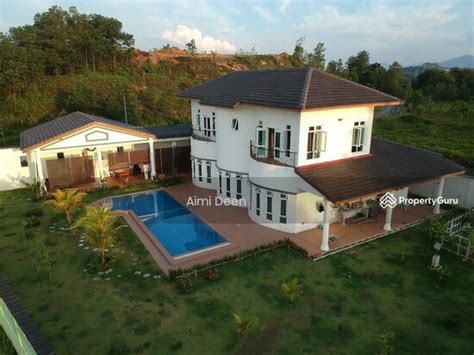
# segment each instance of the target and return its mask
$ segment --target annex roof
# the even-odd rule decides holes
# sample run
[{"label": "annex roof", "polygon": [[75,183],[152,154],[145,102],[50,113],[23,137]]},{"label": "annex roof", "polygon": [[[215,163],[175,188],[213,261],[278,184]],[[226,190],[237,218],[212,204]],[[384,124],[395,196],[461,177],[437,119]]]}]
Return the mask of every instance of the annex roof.
[{"label": "annex roof", "polygon": [[415,183],[419,183],[439,178],[443,176],[463,173],[465,169],[456,163],[436,153],[396,143],[378,139],[372,139],[371,154],[355,158],[344,159],[331,162],[298,167],[295,172],[333,203],[341,203],[384,192],[399,189]]},{"label": "annex roof", "polygon": [[73,133],[78,130],[86,128],[90,126],[98,125],[108,128],[116,129],[141,136],[155,138],[168,138],[182,136],[188,136],[192,133],[189,125],[164,126],[143,127],[139,127],[122,122],[109,119],[102,117],[77,111],[57,118],[21,132],[20,137],[20,145],[22,150],[30,149],[36,146],[42,145],[64,135]]},{"label": "annex roof", "polygon": [[180,96],[186,98],[199,99],[201,104],[232,107],[240,103],[244,103],[300,110],[346,106],[365,105],[383,106],[388,105],[397,105],[401,103],[400,99],[371,88],[325,72],[311,68],[292,68],[290,69],[277,69],[233,72],[216,79],[183,91]]}]

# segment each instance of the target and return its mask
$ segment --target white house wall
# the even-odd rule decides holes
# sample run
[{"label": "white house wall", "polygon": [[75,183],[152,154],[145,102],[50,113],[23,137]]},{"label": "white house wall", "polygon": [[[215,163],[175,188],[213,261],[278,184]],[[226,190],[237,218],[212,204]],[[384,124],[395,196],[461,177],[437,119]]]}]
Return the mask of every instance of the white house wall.
[{"label": "white house wall", "polygon": [[[300,134],[298,152],[298,166],[319,163],[353,157],[368,154],[370,150],[373,116],[373,107],[356,107],[350,108],[331,109],[310,111],[303,111],[301,115]],[[320,153],[320,157],[315,159],[307,159],[306,153],[307,151],[308,131],[310,126],[321,126],[321,130],[327,132],[326,150]],[[366,129],[365,142],[362,151],[355,153],[351,152],[354,123],[358,121],[364,121]]]},{"label": "white house wall", "polygon": [[0,171],[0,191],[9,190],[24,187],[21,181],[23,180],[30,182],[34,176],[34,169],[31,165],[30,161],[28,161],[29,166],[25,167],[21,167],[20,157],[26,157],[27,155],[18,148],[6,148],[4,149],[0,149],[0,161],[3,167]]}]

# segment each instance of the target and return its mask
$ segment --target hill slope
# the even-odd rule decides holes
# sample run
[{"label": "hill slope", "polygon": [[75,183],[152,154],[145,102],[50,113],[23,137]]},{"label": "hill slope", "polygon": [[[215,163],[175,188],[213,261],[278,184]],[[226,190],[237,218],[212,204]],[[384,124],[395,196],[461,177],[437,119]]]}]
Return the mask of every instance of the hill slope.
[{"label": "hill slope", "polygon": [[440,62],[438,62],[438,66],[439,65],[446,68],[452,68],[456,67],[463,68],[474,68],[474,56],[472,55],[464,55],[457,57],[453,58]]}]

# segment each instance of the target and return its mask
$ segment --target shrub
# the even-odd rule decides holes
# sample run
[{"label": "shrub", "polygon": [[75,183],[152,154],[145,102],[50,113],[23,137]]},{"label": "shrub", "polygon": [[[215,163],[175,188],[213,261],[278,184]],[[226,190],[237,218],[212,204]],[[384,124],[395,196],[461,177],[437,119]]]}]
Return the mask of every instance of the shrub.
[{"label": "shrub", "polygon": [[237,333],[243,338],[248,337],[248,336],[253,334],[258,328],[259,322],[258,318],[254,315],[250,315],[234,314],[234,319],[237,329]]},{"label": "shrub", "polygon": [[37,217],[31,216],[27,218],[23,221],[23,224],[24,228],[33,228],[38,226],[42,223],[41,222]]},{"label": "shrub", "polygon": [[294,278],[294,279],[287,283],[287,282],[282,283],[281,287],[287,299],[290,304],[293,304],[296,299],[300,296],[301,292],[302,285],[298,282],[297,278]]},{"label": "shrub", "polygon": [[381,333],[380,333],[378,337],[379,349],[379,353],[382,355],[387,355],[393,352],[395,348],[394,347],[395,333],[389,331],[385,331]]},{"label": "shrub", "polygon": [[29,217],[39,217],[43,216],[43,212],[41,208],[37,207],[33,207],[35,208],[31,208],[26,211],[25,210],[24,217],[28,218]]},{"label": "shrub", "polygon": [[438,285],[442,285],[447,283],[447,281],[453,278],[455,274],[446,266],[442,266],[444,267],[433,268],[432,270],[434,271],[435,275],[435,281]]},{"label": "shrub", "polygon": [[220,276],[218,271],[217,268],[213,268],[208,270],[205,276],[207,280],[214,281],[218,280]]},{"label": "shrub", "polygon": [[181,277],[183,278],[179,278],[176,283],[177,288],[188,293],[192,292],[193,290],[193,284],[190,278],[188,277]]}]

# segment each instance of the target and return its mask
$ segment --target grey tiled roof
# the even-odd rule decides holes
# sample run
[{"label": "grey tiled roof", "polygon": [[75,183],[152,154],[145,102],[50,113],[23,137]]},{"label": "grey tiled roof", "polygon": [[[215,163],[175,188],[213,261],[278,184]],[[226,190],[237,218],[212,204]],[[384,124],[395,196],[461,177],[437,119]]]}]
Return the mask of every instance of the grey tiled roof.
[{"label": "grey tiled roof", "polygon": [[401,144],[378,139],[372,139],[371,155],[343,160],[300,167],[296,169],[297,174],[330,200],[335,203],[352,199],[367,195],[405,187],[412,184],[434,179],[451,174],[462,173],[465,169],[461,166],[439,154]]},{"label": "grey tiled roof", "polygon": [[231,107],[239,103],[245,103],[293,109],[304,109],[341,106],[358,104],[385,103],[392,103],[401,101],[395,97],[356,83],[312,68],[294,68],[290,69],[278,69],[234,72],[208,82],[183,91],[180,97],[199,99],[201,104]]},{"label": "grey tiled roof", "polygon": [[47,141],[57,136],[79,128],[94,122],[98,122],[123,128],[141,131],[138,127],[132,125],[98,116],[77,111],[66,115],[44,123],[21,132],[20,137],[20,142],[21,150],[42,142]]},{"label": "grey tiled roof", "polygon": [[192,132],[192,126],[189,124],[178,124],[176,125],[158,125],[154,126],[144,127],[143,130],[149,133],[153,134],[158,138],[163,138],[161,139],[170,138],[183,137],[187,137],[191,136]]}]

